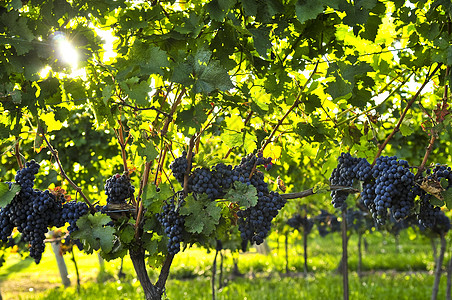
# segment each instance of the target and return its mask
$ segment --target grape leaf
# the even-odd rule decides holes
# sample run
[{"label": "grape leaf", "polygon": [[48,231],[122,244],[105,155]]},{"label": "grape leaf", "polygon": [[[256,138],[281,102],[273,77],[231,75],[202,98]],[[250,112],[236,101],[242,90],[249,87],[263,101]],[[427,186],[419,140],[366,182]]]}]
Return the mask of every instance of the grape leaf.
[{"label": "grape leaf", "polygon": [[237,203],[242,207],[247,207],[245,208],[251,207],[256,205],[258,200],[256,188],[252,185],[248,185],[239,181],[234,181],[234,188],[229,189],[225,196],[225,199],[231,202]]},{"label": "grape leaf", "polygon": [[[85,245],[85,248],[97,250],[101,249],[106,252],[109,252],[113,250],[113,245],[115,238],[114,234],[115,232],[115,228],[108,226],[104,226],[111,221],[110,217],[104,214],[98,212],[93,215],[89,214],[83,216],[78,220],[76,224],[79,229],[70,235],[75,239],[79,239],[83,241]],[[86,242],[89,245],[86,248]]]},{"label": "grape leaf", "polygon": [[326,184],[322,182],[316,183],[312,190],[314,194],[318,194],[325,193],[329,192],[329,185]]},{"label": "grape leaf", "polygon": [[199,93],[204,92],[209,93],[217,89],[222,91],[226,91],[230,89],[234,88],[229,75],[226,69],[221,65],[220,61],[216,60],[211,60],[207,65],[202,67],[202,72],[199,76],[194,86],[194,92]]},{"label": "grape leaf", "polygon": [[146,157],[148,161],[151,160],[155,159],[158,155],[159,154],[157,150],[156,150],[152,141],[146,141],[142,140],[140,144],[139,144],[137,148],[138,152],[138,155],[142,157]]},{"label": "grape leaf", "polygon": [[230,0],[213,0],[206,4],[206,9],[207,11],[214,20],[221,22],[230,8],[235,2],[236,1]]},{"label": "grape leaf", "polygon": [[452,209],[452,188],[449,188],[449,189],[443,192],[442,195],[446,204],[447,209]]},{"label": "grape leaf", "polygon": [[317,0],[299,0],[295,5],[295,9],[296,15],[298,19],[301,23],[303,23],[308,20],[312,19],[316,19],[317,15],[323,12],[324,8],[324,4],[323,1]]},{"label": "grape leaf", "polygon": [[13,199],[19,192],[21,188],[19,184],[13,183],[12,182],[11,189],[10,189],[8,183],[4,183],[0,182],[0,207],[4,207],[10,203]]},{"label": "grape leaf", "polygon": [[128,244],[132,242],[135,233],[134,226],[130,224],[127,224],[121,228],[118,235],[122,243]]},{"label": "grape leaf", "polygon": [[206,235],[210,235],[215,229],[215,225],[219,224],[219,220],[221,215],[221,209],[215,201],[210,201],[207,196],[203,195],[196,200],[192,197],[186,197],[186,204],[180,209],[180,214],[186,216],[185,221],[185,227],[188,232],[193,233],[197,233]]},{"label": "grape leaf", "polygon": [[158,247],[159,241],[158,239],[162,239],[156,235],[152,233],[144,233],[142,239],[144,248],[148,251],[149,255],[155,255],[158,251]]},{"label": "grape leaf", "polygon": [[163,200],[167,199],[173,195],[170,185],[165,183],[159,185],[160,190],[159,193],[154,185],[146,185],[143,191],[142,197],[144,206],[147,210],[153,213],[159,212],[162,205]]},{"label": "grape leaf", "polygon": [[402,121],[400,128],[400,132],[401,132],[403,136],[408,136],[412,134],[415,131],[412,126],[412,119],[408,118],[408,119]]}]

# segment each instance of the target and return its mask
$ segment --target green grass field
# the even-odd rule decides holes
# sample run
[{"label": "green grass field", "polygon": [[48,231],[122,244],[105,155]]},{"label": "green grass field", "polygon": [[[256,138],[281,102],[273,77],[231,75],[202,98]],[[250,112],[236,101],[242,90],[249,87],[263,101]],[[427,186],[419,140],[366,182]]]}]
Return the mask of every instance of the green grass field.
[{"label": "green grass field", "polygon": [[[309,238],[308,253],[309,276],[303,277],[303,254],[300,239],[295,235],[291,238],[289,252],[289,274],[285,273],[286,266],[283,237],[277,241],[274,234],[268,241],[272,251],[269,255],[258,254],[255,249],[243,254],[235,254],[239,261],[239,270],[244,276],[232,276],[233,261],[231,253],[225,251],[223,277],[225,286],[218,290],[219,281],[216,282],[216,299],[340,299],[342,295],[342,277],[336,273],[341,254],[341,241],[338,234],[322,237]],[[71,277],[72,286],[63,289],[54,257],[50,247],[48,247],[40,264],[36,265],[31,259],[22,260],[17,256],[11,256],[0,270],[1,292],[4,299],[144,299],[139,282],[135,279],[131,261],[126,257],[124,261],[125,278],[119,280],[117,276],[120,264],[119,259],[105,263],[105,272],[101,273],[97,255],[87,255],[80,252],[75,253],[80,273],[81,287],[77,293],[75,270],[70,254],[64,257]],[[411,239],[405,231],[400,238],[400,244],[398,248],[392,236],[375,233],[366,237],[369,246],[363,253],[363,275],[360,279],[356,273],[357,263],[357,236],[352,236],[349,242],[350,299],[426,299],[430,297],[434,279],[433,274],[434,265],[430,240],[425,238]],[[202,249],[193,248],[175,256],[167,286],[166,295],[169,299],[212,299],[211,282],[212,264],[215,253],[208,253]],[[446,275],[442,277],[438,298],[444,298],[446,290]],[[157,270],[149,269],[149,275],[155,280],[158,275]],[[449,253],[446,253],[445,262],[449,260]],[[218,278],[219,259],[216,278]]]}]

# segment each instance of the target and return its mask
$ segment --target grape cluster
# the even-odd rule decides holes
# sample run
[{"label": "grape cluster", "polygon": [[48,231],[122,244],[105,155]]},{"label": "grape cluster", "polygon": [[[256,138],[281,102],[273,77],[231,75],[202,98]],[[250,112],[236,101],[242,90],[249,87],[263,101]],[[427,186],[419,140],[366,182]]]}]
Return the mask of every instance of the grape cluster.
[{"label": "grape cluster", "polygon": [[[363,198],[363,203],[368,206],[374,217],[379,223],[383,223],[388,217],[388,210],[391,211],[396,221],[407,217],[414,206],[414,199],[417,193],[414,182],[414,175],[409,168],[408,162],[404,160],[398,160],[396,156],[382,156],[377,159],[376,163],[372,169],[372,176],[373,180],[366,187],[366,196],[371,195],[375,197],[371,198]],[[368,203],[373,200],[373,206]]]},{"label": "grape cluster", "polygon": [[126,199],[132,197],[135,189],[133,185],[131,184],[130,180],[127,176],[123,175],[115,174],[107,180],[104,189],[107,196],[107,203],[112,203],[116,204],[121,203],[125,203]]},{"label": "grape cluster", "polygon": [[[444,214],[439,207],[433,206],[430,202],[432,195],[424,191],[419,189],[420,198],[421,198],[419,211],[418,215],[419,225],[423,228],[427,228],[431,229],[436,228],[437,230],[447,226],[445,220],[442,216]],[[434,180],[439,182],[441,179],[445,179],[447,182],[446,190],[452,186],[452,172],[450,167],[446,167],[441,165],[434,166],[433,172],[431,169],[427,170],[427,179]],[[438,220],[440,224],[437,226]]]},{"label": "grape cluster", "polygon": [[241,233],[242,242],[248,241],[256,243],[258,245],[262,243],[270,230],[273,218],[277,216],[279,210],[285,205],[286,201],[276,192],[271,191],[268,195],[264,195],[258,198],[257,204],[242,211],[237,211],[238,221],[238,228]]},{"label": "grape cluster", "polygon": [[232,185],[233,181],[232,177],[233,171],[231,165],[226,165],[223,163],[219,163],[210,169],[204,168],[198,168],[194,170],[188,181],[188,191],[193,192],[199,194],[206,193],[208,197],[212,200],[219,199],[223,197],[225,193]]},{"label": "grape cluster", "polygon": [[[273,192],[269,192],[267,183],[265,182],[263,173],[257,170],[256,167],[263,166],[267,169],[271,168],[272,164],[272,158],[264,158],[262,152],[256,155],[250,154],[243,158],[238,166],[227,165],[223,163],[217,164],[211,168],[196,168],[189,176],[187,189],[188,193],[201,194],[205,193],[211,200],[221,199],[229,189],[233,187],[233,182],[238,181],[248,185],[252,185],[256,188],[258,200],[256,205],[247,209],[237,212],[239,229],[241,233],[241,237],[245,244],[249,241],[260,244],[267,235],[270,228],[272,219],[277,215],[279,210],[283,207],[286,201],[277,193]],[[181,157],[176,158],[170,165],[173,174],[180,183],[183,184],[183,178],[188,165],[186,157],[186,152],[184,151]]]},{"label": "grape cluster", "polygon": [[26,163],[24,168],[18,171],[15,177],[16,182],[21,186],[21,190],[8,205],[3,208],[0,213],[0,224],[2,227],[0,237],[5,242],[11,234],[13,229],[17,226],[17,230],[23,234],[24,240],[30,244],[30,256],[34,258],[37,264],[39,262],[45,247],[44,239],[49,226],[62,226],[60,210],[61,206],[61,201],[48,191],[42,191],[33,189],[35,177],[39,169],[39,165],[33,160]]},{"label": "grape cluster", "polygon": [[332,232],[337,232],[341,230],[341,222],[338,221],[337,217],[333,214],[331,214],[325,210],[321,209],[321,213],[317,216],[315,218],[319,234],[321,237],[325,237],[327,235]]},{"label": "grape cluster", "polygon": [[61,227],[65,225],[66,221],[70,222],[69,231],[72,232],[74,228],[76,220],[83,214],[88,212],[87,206],[83,203],[78,204],[78,211],[73,211],[73,205],[69,203],[62,205],[65,201],[64,196],[59,197],[53,194],[48,190],[42,191],[37,189],[33,189],[35,177],[39,170],[39,165],[33,160],[26,163],[24,168],[18,171],[15,177],[15,181],[21,186],[21,190],[8,205],[1,209],[0,214],[0,239],[6,242],[15,227],[21,233],[25,242],[29,243],[29,248],[30,256],[35,259],[36,263],[39,263],[45,248],[45,235],[48,231],[48,227]]},{"label": "grape cluster", "polygon": [[440,182],[441,179],[445,179],[447,181],[447,185],[445,188],[446,190],[452,187],[452,171],[451,167],[447,167],[442,165],[436,165],[433,170],[431,176],[428,177],[433,178]]},{"label": "grape cluster", "polygon": [[440,211],[440,212],[436,214],[436,217],[435,224],[432,229],[432,231],[433,231],[440,235],[446,234],[451,228],[451,225],[450,220],[445,214],[443,211]]},{"label": "grape cluster", "polygon": [[286,199],[282,198],[277,192],[269,192],[268,185],[264,180],[264,175],[260,172],[255,170],[256,166],[263,165],[272,161],[263,157],[261,152],[256,156],[251,154],[242,159],[240,164],[233,169],[233,181],[237,180],[243,183],[252,185],[256,188],[258,200],[256,205],[241,211],[237,212],[238,220],[238,228],[241,233],[243,243],[241,247],[245,249],[248,241],[256,243],[257,245],[261,244],[269,232],[273,218],[277,216],[278,212],[286,204]]},{"label": "grape cluster", "polygon": [[65,203],[62,208],[62,219],[69,223],[68,229],[69,233],[71,233],[79,229],[78,228],[76,224],[76,223],[79,218],[89,212],[89,209],[86,203],[82,202],[71,201],[66,203]]},{"label": "grape cluster", "polygon": [[[334,169],[330,179],[331,185],[352,186],[354,180],[363,181],[361,196],[361,203],[369,209],[374,219],[378,224],[382,224],[387,220],[389,216],[393,216],[396,221],[402,220],[408,216],[414,206],[415,197],[419,194],[419,190],[414,181],[414,174],[411,172],[407,161],[403,160],[398,160],[396,156],[382,156],[377,159],[373,167],[364,158],[353,158],[349,153],[342,153],[338,160],[338,167]],[[347,191],[332,191],[332,203],[335,208],[342,208],[348,195]]]},{"label": "grape cluster", "polygon": [[[349,153],[341,153],[338,159],[338,165],[333,171],[330,178],[330,184],[333,185],[351,187],[353,186],[354,180],[366,180],[370,177],[370,173],[371,169],[370,164],[363,158],[356,158],[352,157]],[[331,191],[332,203],[334,208],[343,208],[346,200],[350,192],[338,190],[340,191]]]},{"label": "grape cluster", "polygon": [[169,166],[172,171],[173,174],[177,181],[182,185],[183,185],[184,180],[184,176],[188,166],[187,153],[186,151],[182,151],[182,156],[175,159]]},{"label": "grape cluster", "polygon": [[171,197],[170,199],[166,201],[162,209],[162,212],[157,214],[157,218],[160,223],[164,228],[165,233],[168,238],[168,245],[167,243],[168,252],[171,256],[177,254],[180,250],[180,244],[183,240],[184,227],[185,217],[179,214],[179,210],[185,203],[182,192],[179,196],[179,200],[177,204],[175,197]]},{"label": "grape cluster", "polygon": [[287,224],[291,227],[298,230],[302,227],[306,234],[310,233],[314,225],[314,221],[310,218],[307,218],[307,216],[301,216],[301,215],[297,213],[287,220]]}]

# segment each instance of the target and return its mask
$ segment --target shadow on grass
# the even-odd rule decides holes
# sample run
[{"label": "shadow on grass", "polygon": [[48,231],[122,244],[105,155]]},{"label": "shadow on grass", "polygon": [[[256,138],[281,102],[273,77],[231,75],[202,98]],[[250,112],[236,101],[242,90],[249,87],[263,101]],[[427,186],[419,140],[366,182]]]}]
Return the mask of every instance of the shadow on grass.
[{"label": "shadow on grass", "polygon": [[32,258],[28,257],[22,260],[21,260],[15,264],[12,265],[5,269],[1,268],[3,269],[0,275],[0,281],[8,278],[11,274],[19,272],[24,269],[31,265],[34,261]]}]

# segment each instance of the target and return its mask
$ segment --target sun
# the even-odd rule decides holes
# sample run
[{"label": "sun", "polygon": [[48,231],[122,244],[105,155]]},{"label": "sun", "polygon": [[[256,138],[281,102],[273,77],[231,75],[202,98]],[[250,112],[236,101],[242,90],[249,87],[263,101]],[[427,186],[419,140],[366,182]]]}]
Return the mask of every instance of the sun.
[{"label": "sun", "polygon": [[68,39],[66,35],[62,32],[58,31],[53,35],[53,40],[55,41],[57,53],[59,58],[63,62],[69,65],[73,70],[77,69],[79,59],[79,55],[76,49]]}]

